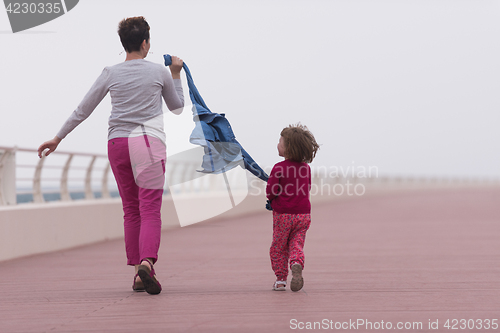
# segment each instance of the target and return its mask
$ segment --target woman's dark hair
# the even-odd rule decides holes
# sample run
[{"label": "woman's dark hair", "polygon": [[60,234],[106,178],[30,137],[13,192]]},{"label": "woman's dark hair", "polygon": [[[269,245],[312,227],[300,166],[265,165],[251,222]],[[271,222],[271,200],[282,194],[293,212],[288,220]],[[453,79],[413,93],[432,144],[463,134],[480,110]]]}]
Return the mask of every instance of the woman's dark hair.
[{"label": "woman's dark hair", "polygon": [[146,20],[141,16],[137,17],[132,17],[124,19],[119,23],[118,29],[118,33],[120,37],[121,42],[126,52],[130,53],[135,51],[139,51],[142,43],[145,39],[147,43],[150,37],[149,33],[150,27]]},{"label": "woman's dark hair", "polygon": [[284,140],[285,151],[284,154],[286,158],[292,161],[311,163],[313,160],[319,147],[312,133],[308,129],[307,127],[299,123],[295,125],[290,125],[282,130],[281,135]]}]

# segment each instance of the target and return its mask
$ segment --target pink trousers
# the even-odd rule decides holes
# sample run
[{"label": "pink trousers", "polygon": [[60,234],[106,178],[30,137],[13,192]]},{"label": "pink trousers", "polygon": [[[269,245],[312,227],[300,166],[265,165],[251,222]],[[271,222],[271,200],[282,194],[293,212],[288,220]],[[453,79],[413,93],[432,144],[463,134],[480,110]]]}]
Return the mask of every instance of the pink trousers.
[{"label": "pink trousers", "polygon": [[144,258],[151,258],[157,262],[161,235],[161,208],[163,191],[166,156],[166,147],[160,140],[149,136],[142,136],[133,138],[116,138],[108,141],[108,156],[111,168],[115,177],[123,204],[125,245],[128,265],[138,265]]},{"label": "pink trousers", "polygon": [[280,214],[273,211],[273,239],[270,251],[271,264],[278,281],[286,281],[288,274],[288,266],[298,262],[304,268],[305,259],[303,250],[306,233],[309,228],[311,221],[310,214]]}]

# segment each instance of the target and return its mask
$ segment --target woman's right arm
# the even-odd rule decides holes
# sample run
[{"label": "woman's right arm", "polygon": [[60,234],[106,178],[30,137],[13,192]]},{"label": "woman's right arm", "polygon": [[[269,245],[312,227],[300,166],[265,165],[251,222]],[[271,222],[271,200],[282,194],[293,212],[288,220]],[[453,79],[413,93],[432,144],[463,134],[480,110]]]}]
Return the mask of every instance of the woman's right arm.
[{"label": "woman's right arm", "polygon": [[169,66],[172,76],[173,79],[181,79],[180,74],[181,71],[183,67],[183,60],[178,57],[174,56],[171,56],[172,62]]},{"label": "woman's right arm", "polygon": [[184,105],[184,98],[182,84],[180,77],[180,73],[182,69],[183,63],[182,59],[172,55],[172,64],[170,65],[171,77],[165,69],[164,76],[164,84],[163,88],[162,95],[167,106],[170,111],[175,114],[178,115],[182,113]]}]

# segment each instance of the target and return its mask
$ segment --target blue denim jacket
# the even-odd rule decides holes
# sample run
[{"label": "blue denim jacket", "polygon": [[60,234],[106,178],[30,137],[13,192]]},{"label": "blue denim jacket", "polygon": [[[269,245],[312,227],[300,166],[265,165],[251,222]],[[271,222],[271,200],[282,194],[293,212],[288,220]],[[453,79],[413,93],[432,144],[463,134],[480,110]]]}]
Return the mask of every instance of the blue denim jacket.
[{"label": "blue denim jacket", "polygon": [[[267,182],[269,177],[262,169],[243,148],[236,139],[229,122],[225,117],[225,114],[220,114],[211,112],[198,91],[195,85],[190,72],[185,62],[183,66],[186,74],[190,97],[193,104],[193,119],[195,123],[195,127],[190,137],[190,142],[204,147],[205,151],[202,164],[203,169],[202,172],[211,173],[219,173],[227,171],[239,165],[242,159],[246,169],[254,175],[262,180]],[[164,55],[165,66],[171,65],[171,55]]]}]

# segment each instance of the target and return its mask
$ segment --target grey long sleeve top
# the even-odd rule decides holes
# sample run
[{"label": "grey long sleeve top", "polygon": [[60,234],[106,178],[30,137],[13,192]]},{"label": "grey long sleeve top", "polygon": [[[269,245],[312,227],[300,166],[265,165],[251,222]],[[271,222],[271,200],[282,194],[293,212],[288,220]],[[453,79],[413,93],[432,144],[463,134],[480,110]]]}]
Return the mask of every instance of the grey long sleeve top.
[{"label": "grey long sleeve top", "polygon": [[175,114],[179,114],[183,111],[184,99],[181,79],[173,79],[166,67],[141,59],[126,61],[113,66],[106,67],[76,109],[67,120],[56,136],[62,139],[90,115],[106,95],[110,91],[112,108],[109,120],[108,139],[120,137],[140,136],[145,133],[156,137],[165,143],[165,138],[161,97],[165,100],[168,109]]}]

